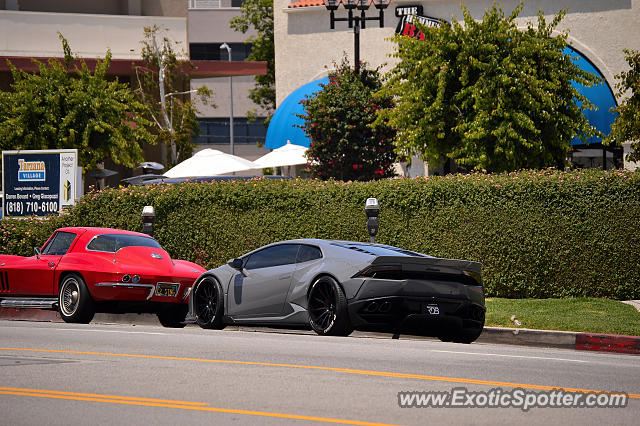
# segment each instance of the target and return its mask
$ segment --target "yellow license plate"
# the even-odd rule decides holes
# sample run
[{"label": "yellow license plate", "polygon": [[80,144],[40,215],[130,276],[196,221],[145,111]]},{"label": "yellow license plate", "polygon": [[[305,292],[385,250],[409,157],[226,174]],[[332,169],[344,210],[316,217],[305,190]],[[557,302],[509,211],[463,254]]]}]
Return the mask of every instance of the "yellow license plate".
[{"label": "yellow license plate", "polygon": [[157,283],[156,288],[156,292],[154,293],[158,296],[162,296],[175,297],[177,293],[179,286],[179,284],[173,283]]}]

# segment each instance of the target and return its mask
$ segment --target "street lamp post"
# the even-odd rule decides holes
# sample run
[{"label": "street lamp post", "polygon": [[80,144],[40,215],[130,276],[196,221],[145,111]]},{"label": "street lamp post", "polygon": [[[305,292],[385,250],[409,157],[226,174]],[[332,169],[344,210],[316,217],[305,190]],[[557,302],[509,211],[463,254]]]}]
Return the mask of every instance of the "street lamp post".
[{"label": "street lamp post", "polygon": [[[335,21],[341,21],[348,22],[348,27],[354,29],[354,60],[356,73],[359,73],[360,61],[359,43],[360,29],[366,29],[366,21],[378,21],[381,29],[384,25],[384,11],[388,6],[391,0],[323,0],[325,6],[330,13],[330,29],[335,29]],[[348,18],[335,18],[335,12],[341,3],[348,12]],[[378,17],[367,17],[366,12],[372,3],[379,12]],[[360,16],[354,13],[355,8],[360,11]]]},{"label": "street lamp post", "polygon": [[[231,155],[235,155],[234,148],[234,124],[233,117],[234,119],[233,106],[233,89],[232,76],[229,77],[230,99],[230,147]],[[232,60],[232,50],[230,46],[225,42],[220,47],[220,49],[226,49],[228,54],[228,61],[231,62]]]}]

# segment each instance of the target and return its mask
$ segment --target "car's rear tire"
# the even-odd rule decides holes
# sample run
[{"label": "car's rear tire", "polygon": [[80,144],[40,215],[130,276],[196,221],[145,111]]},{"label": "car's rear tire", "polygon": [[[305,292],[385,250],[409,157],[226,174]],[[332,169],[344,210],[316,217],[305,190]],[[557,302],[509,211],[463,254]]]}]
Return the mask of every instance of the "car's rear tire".
[{"label": "car's rear tire", "polygon": [[70,323],[89,323],[93,319],[95,312],[93,300],[82,277],[77,274],[73,273],[64,276],[59,288],[58,302],[59,312],[64,321]]},{"label": "car's rear tire", "polygon": [[222,329],[226,326],[223,321],[224,310],[223,291],[221,286],[217,280],[213,277],[207,276],[200,281],[196,286],[193,292],[193,308],[196,321],[199,326],[206,329]]},{"label": "car's rear tire", "polygon": [[188,305],[184,304],[164,304],[166,305],[161,307],[157,314],[158,319],[162,326],[169,328],[183,328],[186,326],[185,319],[188,312]]},{"label": "car's rear tire", "polygon": [[465,327],[454,333],[446,333],[439,336],[438,337],[441,341],[446,342],[451,342],[458,343],[469,344],[477,340],[483,330],[484,322],[478,327]]},{"label": "car's rear tire", "polygon": [[319,335],[347,336],[351,333],[353,329],[351,325],[348,313],[346,296],[338,283],[332,278],[328,276],[324,276],[319,278],[313,283],[309,292],[308,301],[309,323],[312,329]]}]

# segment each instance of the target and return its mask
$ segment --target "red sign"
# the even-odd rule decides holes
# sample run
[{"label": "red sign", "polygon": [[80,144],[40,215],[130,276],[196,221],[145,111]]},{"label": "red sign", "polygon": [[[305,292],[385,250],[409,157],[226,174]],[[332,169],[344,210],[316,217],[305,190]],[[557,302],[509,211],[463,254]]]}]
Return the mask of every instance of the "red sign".
[{"label": "red sign", "polygon": [[396,29],[396,33],[421,40],[425,39],[424,33],[417,27],[416,22],[418,22],[426,27],[438,27],[447,21],[436,18],[428,17],[417,15],[406,15],[400,20]]}]

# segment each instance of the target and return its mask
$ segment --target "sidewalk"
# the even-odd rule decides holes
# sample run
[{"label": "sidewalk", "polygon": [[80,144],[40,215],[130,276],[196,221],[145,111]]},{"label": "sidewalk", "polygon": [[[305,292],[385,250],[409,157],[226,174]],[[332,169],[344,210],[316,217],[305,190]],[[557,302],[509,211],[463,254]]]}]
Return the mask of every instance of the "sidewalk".
[{"label": "sidewalk", "polygon": [[628,301],[623,301],[621,302],[632,306],[634,306],[640,313],[640,300],[630,300]]},{"label": "sidewalk", "polygon": [[[477,341],[478,343],[505,344],[538,347],[546,347],[582,350],[616,352],[631,354],[640,354],[640,336],[611,335],[605,334],[559,331],[526,329],[521,328],[485,327],[482,334]],[[34,309],[0,308],[0,320],[13,320],[55,322],[63,322],[58,312]],[[93,323],[104,324],[159,325],[157,318],[154,314],[96,314]],[[276,329],[261,327],[231,326],[230,328],[242,331],[257,332],[266,332],[306,334],[315,334],[311,331]],[[364,332],[354,331],[351,336],[358,338],[392,338],[392,334],[386,333]],[[410,338],[420,339],[425,338],[420,336],[400,335],[399,339]],[[640,311],[640,301],[635,301],[637,307]]]}]

